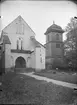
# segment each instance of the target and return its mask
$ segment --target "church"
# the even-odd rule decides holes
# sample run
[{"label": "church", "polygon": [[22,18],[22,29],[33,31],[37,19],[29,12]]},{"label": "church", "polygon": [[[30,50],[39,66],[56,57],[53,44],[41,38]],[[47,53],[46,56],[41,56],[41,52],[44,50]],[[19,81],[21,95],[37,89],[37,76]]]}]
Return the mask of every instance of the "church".
[{"label": "church", "polygon": [[41,44],[41,43],[36,40],[35,36],[36,34],[34,32],[21,16],[18,16],[18,17],[3,29],[1,34],[0,43],[0,49],[1,53],[0,51],[1,56],[0,54],[1,63],[3,72],[7,72],[11,68],[32,68],[38,70],[46,69],[45,68],[45,46]]},{"label": "church", "polygon": [[53,22],[53,24],[49,27],[47,29],[45,33],[44,33],[46,37],[46,44],[44,45],[37,41],[35,37],[36,34],[34,32],[21,16],[19,16],[14,20],[2,30],[0,41],[0,65],[3,71],[1,72],[6,72],[12,68],[32,68],[38,71],[43,70],[48,66],[53,66],[57,67],[63,64],[64,66],[64,59],[63,54],[64,56],[63,43],[63,36],[64,31],[61,27],[57,25]]}]

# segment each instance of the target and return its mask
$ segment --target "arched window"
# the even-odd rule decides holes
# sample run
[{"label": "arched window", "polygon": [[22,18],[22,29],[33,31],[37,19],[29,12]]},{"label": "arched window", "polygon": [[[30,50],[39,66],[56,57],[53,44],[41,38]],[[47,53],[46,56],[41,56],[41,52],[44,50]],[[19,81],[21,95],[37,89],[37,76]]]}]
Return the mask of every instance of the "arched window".
[{"label": "arched window", "polygon": [[1,51],[1,47],[0,45],[0,49]]},{"label": "arched window", "polygon": [[19,41],[17,39],[17,49],[19,49]]},{"label": "arched window", "polygon": [[16,30],[16,34],[24,34],[24,25],[23,22],[22,24],[20,20],[17,24],[16,22],[16,27],[17,25]]},{"label": "arched window", "polygon": [[40,61],[42,64],[42,58],[41,56]]},{"label": "arched window", "polygon": [[16,34],[20,34],[21,30],[21,26],[20,23],[16,23],[17,27],[16,30]]},{"label": "arched window", "polygon": [[23,50],[23,40],[21,40],[21,50]]},{"label": "arched window", "polygon": [[23,48],[23,40],[20,36],[19,39],[17,41],[17,49],[22,50]]},{"label": "arched window", "polygon": [[24,24],[22,24],[22,34],[24,34]]},{"label": "arched window", "polygon": [[56,34],[56,40],[59,40],[59,34]]}]

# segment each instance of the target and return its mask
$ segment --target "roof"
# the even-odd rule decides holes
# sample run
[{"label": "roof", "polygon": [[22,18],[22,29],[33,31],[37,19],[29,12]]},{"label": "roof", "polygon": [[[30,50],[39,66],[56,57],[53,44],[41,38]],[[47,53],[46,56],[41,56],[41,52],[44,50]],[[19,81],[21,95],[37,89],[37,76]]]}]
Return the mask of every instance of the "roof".
[{"label": "roof", "polygon": [[3,35],[3,43],[6,44],[11,44],[11,43],[8,36],[7,35]]},{"label": "roof", "polygon": [[[40,47],[43,46],[45,49],[45,46],[43,45],[34,38],[32,38],[30,39],[34,42],[35,46],[36,47]],[[40,46],[40,45],[41,45],[41,46]]]},{"label": "roof", "polygon": [[58,25],[54,24],[52,25],[46,30],[45,35],[51,32],[62,32],[63,34],[64,30]]},{"label": "roof", "polygon": [[15,49],[11,49],[11,52],[14,53],[23,53],[30,54],[34,51],[26,50],[21,50]]},{"label": "roof", "polygon": [[10,40],[7,34],[3,31],[2,30],[1,37],[1,41],[5,44],[11,44]]}]

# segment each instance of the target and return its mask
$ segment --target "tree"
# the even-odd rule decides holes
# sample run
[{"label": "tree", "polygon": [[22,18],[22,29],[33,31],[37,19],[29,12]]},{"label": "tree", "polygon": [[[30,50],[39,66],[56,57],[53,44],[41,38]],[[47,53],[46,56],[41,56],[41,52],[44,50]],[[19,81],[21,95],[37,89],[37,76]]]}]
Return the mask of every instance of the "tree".
[{"label": "tree", "polygon": [[73,18],[71,18],[70,23],[67,24],[66,29],[67,34],[66,35],[67,38],[64,43],[64,55],[68,64],[69,65],[73,68],[77,68],[77,19]]},{"label": "tree", "polygon": [[68,32],[77,27],[77,21],[76,16],[74,19],[73,16],[70,20],[70,21],[67,25],[65,29],[66,32]]}]

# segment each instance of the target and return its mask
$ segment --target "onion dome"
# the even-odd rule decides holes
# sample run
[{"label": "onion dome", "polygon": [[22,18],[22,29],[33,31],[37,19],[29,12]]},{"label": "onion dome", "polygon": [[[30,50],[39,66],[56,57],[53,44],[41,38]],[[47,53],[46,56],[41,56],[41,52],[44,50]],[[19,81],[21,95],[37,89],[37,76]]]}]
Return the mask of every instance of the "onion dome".
[{"label": "onion dome", "polygon": [[63,33],[65,31],[58,25],[56,25],[53,21],[53,24],[46,30],[45,35],[46,35],[51,32],[58,32]]}]

